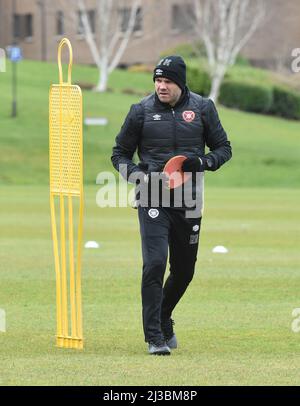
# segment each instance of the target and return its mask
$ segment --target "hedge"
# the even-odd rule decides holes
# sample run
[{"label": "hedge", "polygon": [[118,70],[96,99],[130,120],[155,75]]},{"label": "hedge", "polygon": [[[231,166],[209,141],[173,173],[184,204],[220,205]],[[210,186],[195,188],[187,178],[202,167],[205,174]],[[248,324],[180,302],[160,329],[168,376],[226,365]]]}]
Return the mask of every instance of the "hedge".
[{"label": "hedge", "polygon": [[228,107],[231,107],[247,111],[261,113],[265,113],[269,112],[273,103],[273,92],[272,87],[254,83],[246,82],[235,81],[228,79],[222,83],[220,91],[219,100],[220,103]]},{"label": "hedge", "polygon": [[209,75],[205,70],[201,70],[198,68],[193,66],[187,65],[187,75],[188,83],[187,83],[190,90],[196,93],[200,94],[204,96],[208,96],[210,91],[211,85],[211,80]]},{"label": "hedge", "polygon": [[300,119],[300,94],[292,90],[281,88],[276,85],[273,89],[273,103],[270,112],[275,115],[293,119]]}]

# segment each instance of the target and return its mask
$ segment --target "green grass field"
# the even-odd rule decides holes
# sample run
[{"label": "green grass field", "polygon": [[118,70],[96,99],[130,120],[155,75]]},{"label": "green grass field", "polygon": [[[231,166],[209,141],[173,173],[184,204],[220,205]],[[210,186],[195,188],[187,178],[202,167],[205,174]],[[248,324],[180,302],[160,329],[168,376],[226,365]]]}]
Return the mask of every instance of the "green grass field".
[{"label": "green grass field", "polygon": [[[57,83],[57,65],[25,61],[19,64],[19,117],[13,121],[10,117],[10,71],[0,76],[0,308],[6,311],[7,333],[0,333],[0,385],[299,385],[300,335],[292,331],[292,310],[300,306],[299,288],[300,284],[299,266],[300,178],[300,123],[219,108],[221,119],[233,144],[233,160],[220,171],[206,176],[205,210],[196,275],[187,292],[175,311],[176,331],[180,345],[170,357],[149,357],[142,333],[140,288],[141,274],[141,251],[136,211],[132,209],[99,208],[96,204],[97,187],[95,180],[98,172],[111,169],[110,155],[115,136],[130,105],[140,98],[121,93],[126,88],[135,88],[140,92],[152,91],[151,75],[115,71],[109,84],[113,91],[104,95],[84,91],[84,116],[106,116],[109,120],[108,127],[84,128],[85,200],[84,241],[95,240],[101,244],[99,250],[83,250],[83,293],[85,350],[80,351],[55,348],[55,279],[50,224],[48,180],[48,91],[51,82]],[[74,82],[95,82],[98,76],[94,68],[74,65]],[[212,247],[224,244],[229,250],[228,255],[212,254]]]},{"label": "green grass field", "polygon": [[[131,209],[100,209],[95,205],[96,186],[86,187],[86,202],[84,236],[86,241],[92,239],[102,244],[98,250],[84,250],[83,263],[83,290],[85,350],[80,351],[55,348],[55,287],[47,187],[2,187],[0,216],[1,226],[1,305],[7,313],[7,333],[0,333],[0,385],[279,385],[299,385],[300,336],[291,330],[293,308],[300,307],[299,290],[300,283],[299,268],[300,254],[299,250],[300,192],[288,189],[281,191],[274,189],[245,189],[241,195],[239,188],[206,188],[206,206],[196,276],[175,312],[176,330],[180,346],[170,357],[150,357],[142,333],[140,296],[141,256],[136,210]],[[229,254],[211,254],[212,247],[221,244],[229,248]]]}]

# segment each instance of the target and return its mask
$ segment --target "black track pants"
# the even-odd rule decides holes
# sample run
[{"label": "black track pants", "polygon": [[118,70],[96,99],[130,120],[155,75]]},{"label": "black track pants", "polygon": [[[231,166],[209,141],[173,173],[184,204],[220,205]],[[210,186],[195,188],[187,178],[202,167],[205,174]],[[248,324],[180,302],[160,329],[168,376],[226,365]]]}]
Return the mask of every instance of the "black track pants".
[{"label": "black track pants", "polygon": [[[170,317],[174,308],[179,301],[193,277],[198,248],[198,244],[201,222],[201,218],[186,218],[184,210],[179,210],[168,208],[162,208],[152,209],[140,207],[138,209],[142,244],[143,262],[142,289],[143,325],[146,343],[152,340],[162,339],[161,325],[161,319],[166,319]],[[163,281],[167,263],[168,249],[169,251],[170,273],[163,288]]]}]

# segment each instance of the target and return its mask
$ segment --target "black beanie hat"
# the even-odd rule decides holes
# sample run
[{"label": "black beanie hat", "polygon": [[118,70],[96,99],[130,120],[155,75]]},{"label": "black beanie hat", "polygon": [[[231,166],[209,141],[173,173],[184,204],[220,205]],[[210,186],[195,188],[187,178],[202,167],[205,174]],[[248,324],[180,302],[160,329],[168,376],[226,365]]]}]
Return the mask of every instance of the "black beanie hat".
[{"label": "black beanie hat", "polygon": [[178,56],[167,56],[159,61],[157,65],[154,70],[153,79],[154,82],[156,78],[161,77],[169,79],[174,82],[183,90],[186,85],[186,65],[182,57]]}]

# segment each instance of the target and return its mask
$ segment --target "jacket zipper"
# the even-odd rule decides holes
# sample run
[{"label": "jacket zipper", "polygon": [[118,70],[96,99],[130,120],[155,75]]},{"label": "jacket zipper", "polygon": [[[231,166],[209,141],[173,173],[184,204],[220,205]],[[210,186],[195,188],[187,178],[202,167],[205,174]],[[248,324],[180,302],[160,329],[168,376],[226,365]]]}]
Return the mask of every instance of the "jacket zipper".
[{"label": "jacket zipper", "polygon": [[173,117],[173,122],[174,132],[173,143],[174,153],[176,152],[177,146],[176,128],[176,126],[175,111],[172,107],[171,109]]}]

